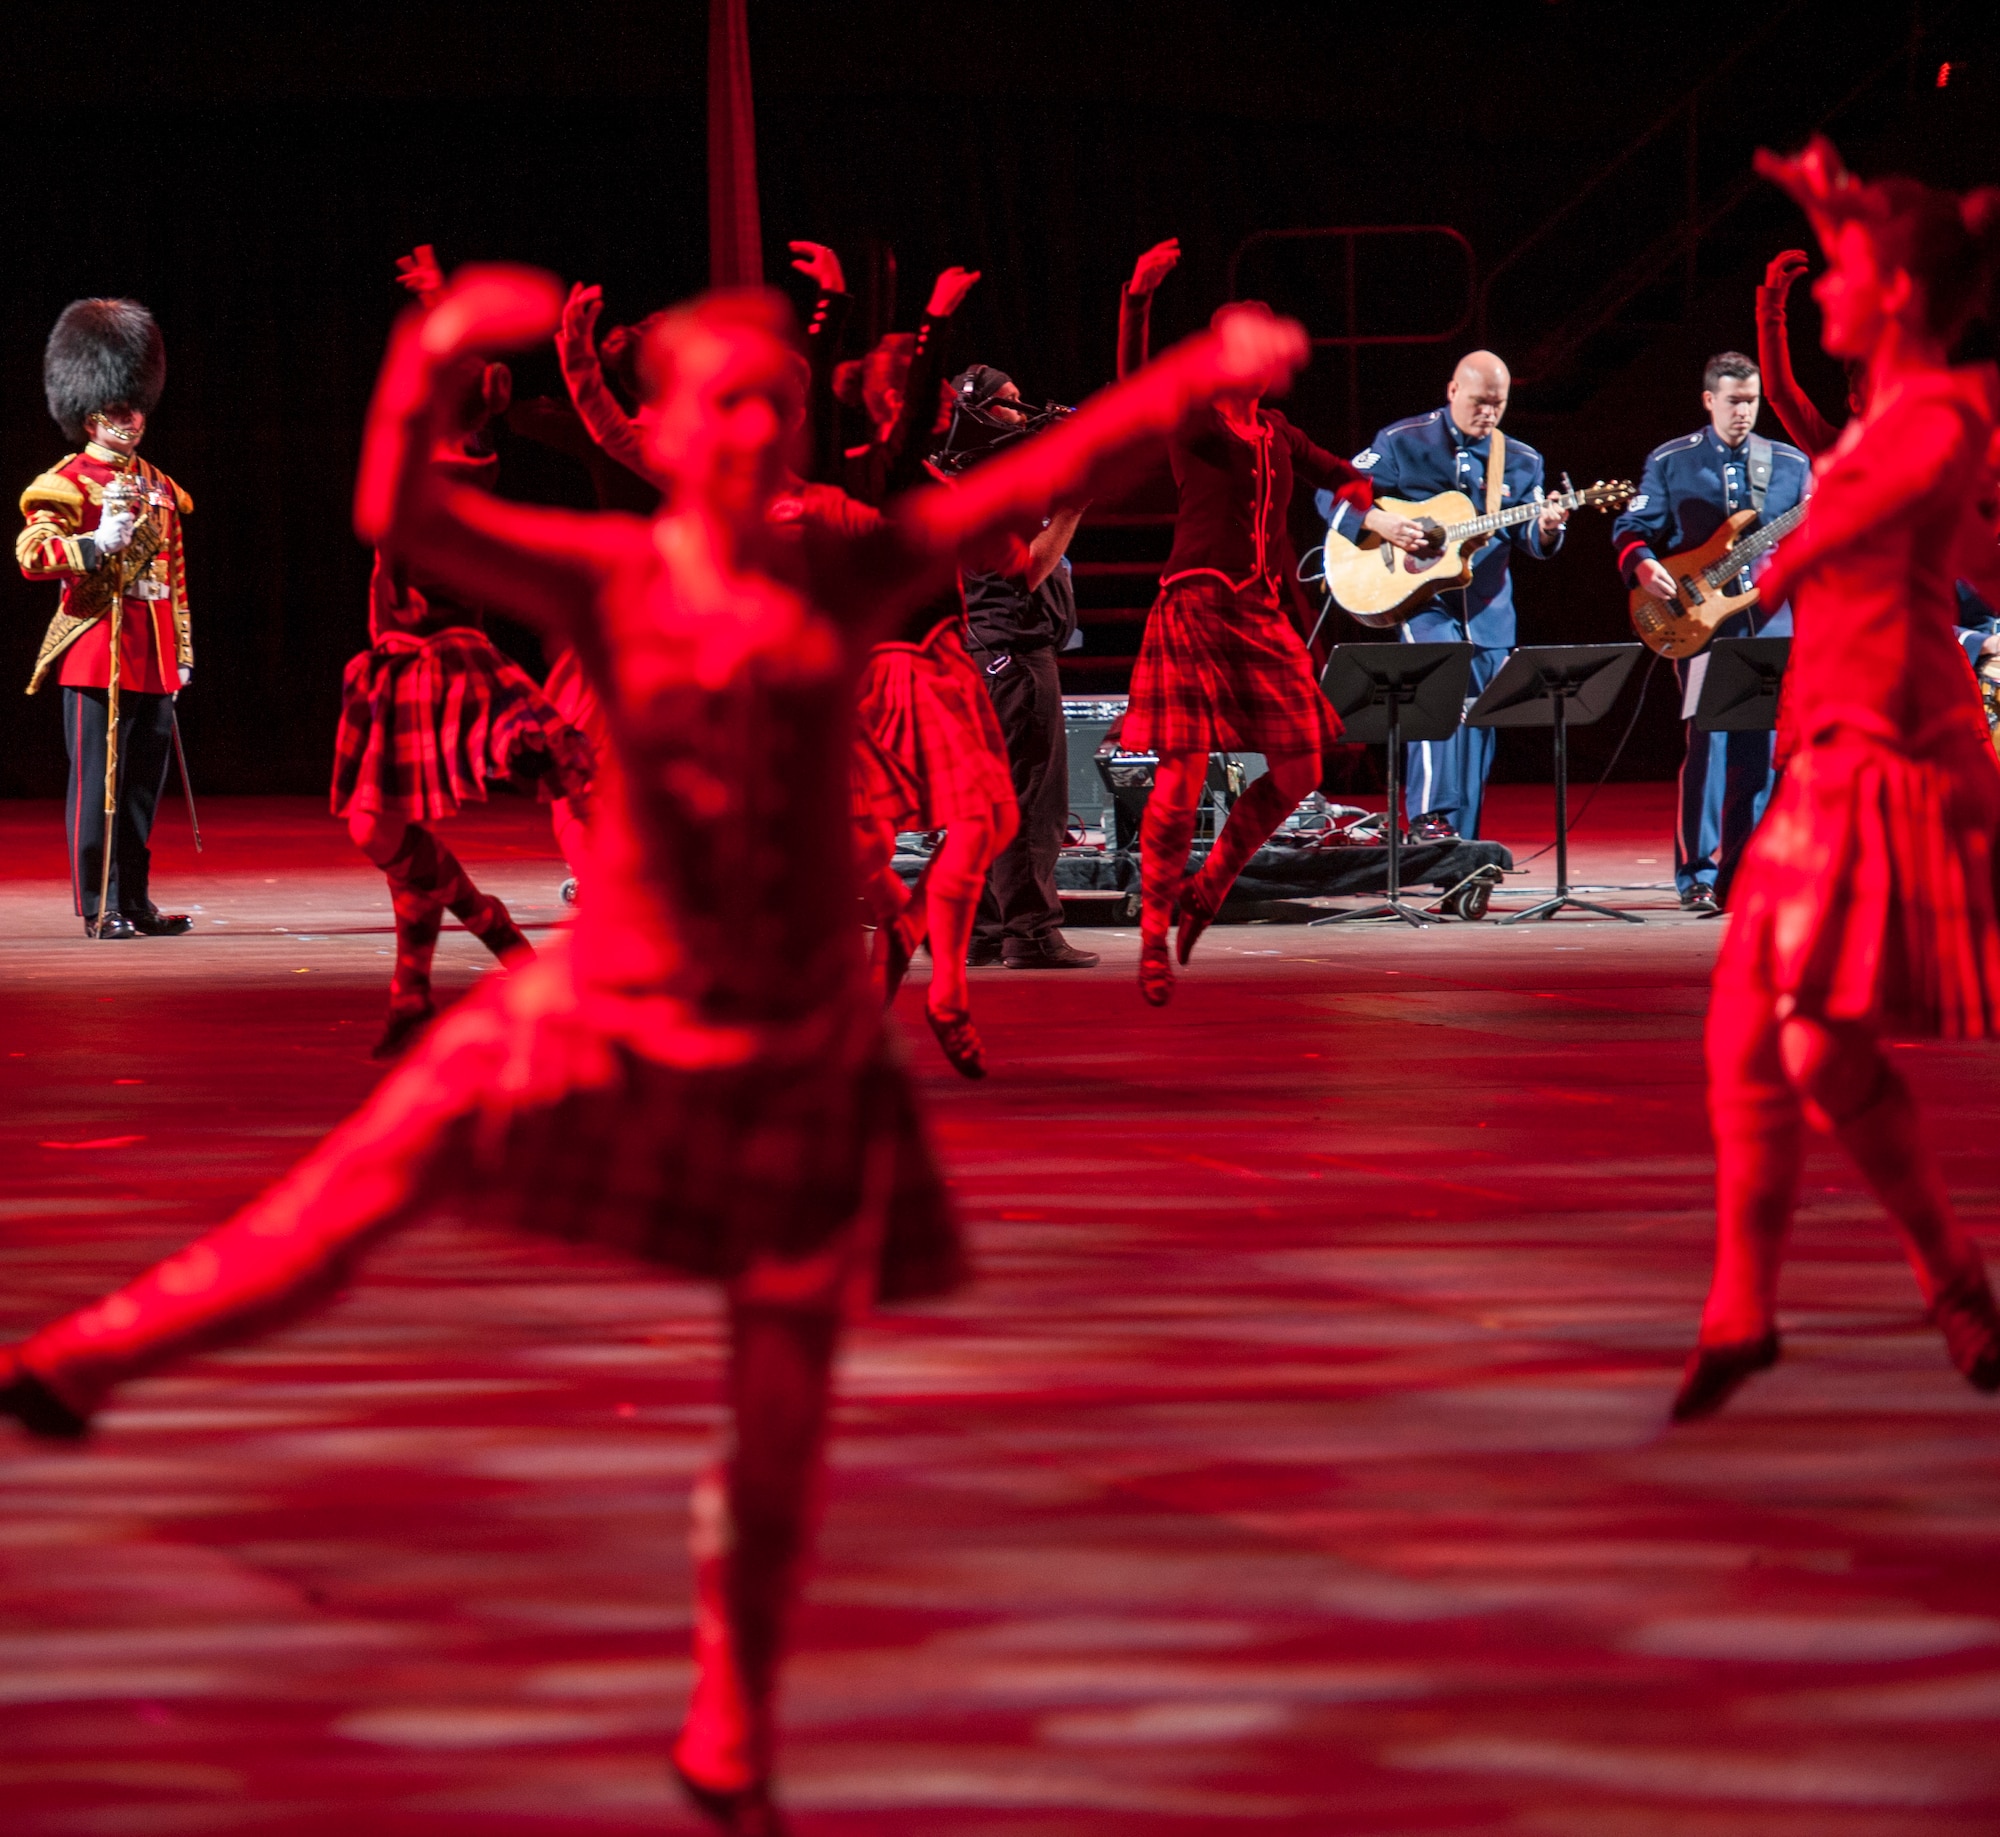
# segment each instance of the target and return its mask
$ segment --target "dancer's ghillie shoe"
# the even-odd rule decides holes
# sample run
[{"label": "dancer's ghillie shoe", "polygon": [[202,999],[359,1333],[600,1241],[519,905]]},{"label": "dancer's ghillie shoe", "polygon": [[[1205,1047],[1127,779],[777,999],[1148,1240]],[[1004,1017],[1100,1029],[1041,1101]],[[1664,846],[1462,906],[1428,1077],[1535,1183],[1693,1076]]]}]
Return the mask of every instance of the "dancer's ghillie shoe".
[{"label": "dancer's ghillie shoe", "polygon": [[51,1440],[80,1440],[89,1433],[89,1419],[60,1397],[52,1388],[25,1367],[14,1352],[0,1348],[0,1414],[11,1415],[33,1434]]},{"label": "dancer's ghillie shoe", "polygon": [[1157,937],[1142,935],[1138,973],[1139,987],[1143,999],[1151,1006],[1164,1007],[1172,998],[1175,982],[1175,973],[1167,940],[1164,934]]},{"label": "dancer's ghillie shoe", "polygon": [[1698,1346],[1688,1364],[1669,1416],[1676,1424],[1704,1418],[1717,1412],[1750,1376],[1776,1365],[1780,1355],[1780,1339],[1774,1328],[1758,1339]]},{"label": "dancer's ghillie shoe", "polygon": [[767,1780],[739,1790],[719,1790],[699,1783],[686,1772],[677,1758],[670,1762],[674,1777],[691,1803],[720,1828],[739,1837],[787,1837],[790,1827],[771,1800]]},{"label": "dancer's ghillie shoe", "polygon": [[1190,882],[1179,900],[1175,948],[1176,961],[1183,967],[1188,963],[1196,942],[1214,920],[1217,912],[1207,904],[1196,882]]},{"label": "dancer's ghillie shoe", "polygon": [[1983,1267],[1977,1264],[1961,1273],[1935,1295],[1929,1317],[1940,1330],[1954,1365],[1974,1388],[1989,1394],[2000,1390],[2000,1313]]},{"label": "dancer's ghillie shoe", "polygon": [[398,1058],[435,1016],[436,1009],[427,992],[419,1002],[399,1002],[393,995],[383,1032],[371,1050],[371,1058],[379,1062],[385,1062]]},{"label": "dancer's ghillie shoe", "polygon": [[987,1072],[981,1039],[968,1013],[949,1014],[926,1008],[928,1023],[946,1058],[961,1075],[974,1080],[985,1078]]}]

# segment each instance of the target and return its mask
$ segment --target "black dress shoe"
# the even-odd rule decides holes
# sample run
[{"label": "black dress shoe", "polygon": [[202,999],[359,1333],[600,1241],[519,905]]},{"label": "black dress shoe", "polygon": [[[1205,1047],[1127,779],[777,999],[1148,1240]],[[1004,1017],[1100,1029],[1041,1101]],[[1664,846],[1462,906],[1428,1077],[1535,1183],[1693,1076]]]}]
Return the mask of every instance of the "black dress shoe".
[{"label": "black dress shoe", "polygon": [[2000,1391],[2000,1314],[1983,1268],[1976,1266],[1957,1276],[1936,1295],[1929,1313],[1943,1335],[1951,1360],[1974,1388],[1987,1393]]},{"label": "black dress shoe", "polygon": [[14,1353],[0,1348],[0,1414],[13,1416],[30,1432],[45,1439],[78,1440],[88,1434],[89,1421],[58,1396],[45,1382],[28,1371]]},{"label": "black dress shoe", "polygon": [[85,936],[101,939],[132,939],[140,935],[138,928],[124,914],[114,913],[107,915],[101,922],[85,919]]},{"label": "black dress shoe", "polygon": [[1671,1420],[1677,1423],[1699,1419],[1714,1414],[1751,1375],[1776,1365],[1780,1354],[1780,1339],[1774,1328],[1758,1339],[1698,1346],[1687,1366],[1681,1386],[1671,1410]]},{"label": "black dress shoe", "polygon": [[182,935],[192,930],[193,921],[190,915],[175,913],[163,913],[149,904],[143,909],[124,912],[121,916],[139,933],[151,936]]},{"label": "black dress shoe", "polygon": [[1706,883],[1697,882],[1680,893],[1680,903],[1683,909],[1704,917],[1719,914],[1720,908],[1713,887]]},{"label": "black dress shoe", "polygon": [[1053,931],[1038,939],[1008,942],[1002,946],[1001,963],[1009,970],[1058,970],[1085,969],[1097,966],[1101,960],[1099,954],[1078,949],[1070,944],[1060,931]]},{"label": "black dress shoe", "polygon": [[669,1763],[675,1778],[692,1805],[723,1830],[739,1837],[785,1837],[790,1829],[771,1800],[768,1782],[761,1781],[749,1787],[735,1790],[721,1790],[698,1783],[675,1760]]},{"label": "black dress shoe", "polygon": [[967,967],[988,967],[1001,963],[1004,955],[1004,945],[999,941],[975,936],[969,946],[966,957]]}]

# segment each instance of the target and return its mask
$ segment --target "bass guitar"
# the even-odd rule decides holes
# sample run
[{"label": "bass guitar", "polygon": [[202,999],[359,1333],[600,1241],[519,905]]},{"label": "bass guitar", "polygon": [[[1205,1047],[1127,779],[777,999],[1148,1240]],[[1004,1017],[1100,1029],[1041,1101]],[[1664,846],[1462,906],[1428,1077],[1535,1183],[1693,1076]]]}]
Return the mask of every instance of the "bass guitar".
[{"label": "bass guitar", "polygon": [[1595,485],[1480,515],[1465,494],[1451,490],[1417,503],[1377,498],[1378,507],[1422,523],[1431,538],[1426,548],[1415,552],[1402,551],[1366,530],[1357,542],[1330,530],[1324,546],[1324,578],[1335,602],[1361,625],[1374,629],[1395,629],[1417,613],[1438,593],[1468,586],[1477,552],[1498,532],[1538,518],[1547,509],[1610,508],[1621,506],[1632,496],[1632,484],[1622,481]]},{"label": "bass guitar", "polygon": [[1654,652],[1675,660],[1690,658],[1705,648],[1722,622],[1758,603],[1757,589],[1743,578],[1746,570],[1795,529],[1804,518],[1808,500],[1745,535],[1758,512],[1748,508],[1728,518],[1705,543],[1692,550],[1666,558],[1662,564],[1675,579],[1675,599],[1665,602],[1638,588],[1631,592],[1629,606],[1631,622],[1637,637]]}]

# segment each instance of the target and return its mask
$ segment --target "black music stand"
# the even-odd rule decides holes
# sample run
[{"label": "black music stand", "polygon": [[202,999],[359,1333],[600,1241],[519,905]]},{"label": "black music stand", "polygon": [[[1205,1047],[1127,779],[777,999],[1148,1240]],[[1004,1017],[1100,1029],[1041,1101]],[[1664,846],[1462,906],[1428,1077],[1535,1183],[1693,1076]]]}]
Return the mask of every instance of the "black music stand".
[{"label": "black music stand", "polygon": [[1589,725],[1601,719],[1615,701],[1643,647],[1636,643],[1574,646],[1534,646],[1515,649],[1466,717],[1467,724],[1494,727],[1553,727],[1557,883],[1553,896],[1499,921],[1510,925],[1529,918],[1549,919],[1566,908],[1638,924],[1640,916],[1577,898],[1570,892],[1567,876],[1567,732],[1570,724]]},{"label": "black music stand", "polygon": [[1713,640],[1707,650],[1708,662],[1693,717],[1696,729],[1705,732],[1767,732],[1776,727],[1780,687],[1788,662],[1792,639],[1783,636]]},{"label": "black music stand", "polygon": [[1331,649],[1320,683],[1345,726],[1346,741],[1387,744],[1387,898],[1374,906],[1328,914],[1309,922],[1314,925],[1378,918],[1398,919],[1421,928],[1430,922],[1402,901],[1400,875],[1402,820],[1400,809],[1401,750],[1404,743],[1447,739],[1461,724],[1474,648],[1466,642],[1378,642],[1341,645]]}]

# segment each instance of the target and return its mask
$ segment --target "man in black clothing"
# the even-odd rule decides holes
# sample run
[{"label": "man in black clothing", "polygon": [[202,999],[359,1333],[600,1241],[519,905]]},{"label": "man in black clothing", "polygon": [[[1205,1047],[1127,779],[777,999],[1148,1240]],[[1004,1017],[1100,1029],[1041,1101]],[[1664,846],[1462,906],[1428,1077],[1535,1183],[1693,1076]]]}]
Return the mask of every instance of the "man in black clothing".
[{"label": "man in black clothing", "polygon": [[[968,961],[974,965],[998,963],[1010,969],[1078,969],[1096,966],[1099,956],[1070,946],[1061,930],[1062,912],[1054,876],[1069,817],[1067,752],[1057,655],[1076,629],[1076,605],[1066,550],[1083,513],[1081,507],[1058,509],[1028,546],[1025,573],[964,572],[968,651],[983,673],[1006,742],[1020,810],[1020,830],[992,865],[977,914]],[[957,433],[985,428],[997,442],[1028,425],[1014,381],[989,366],[975,365],[953,380]]]}]

